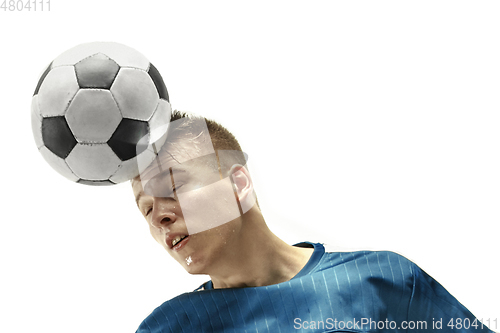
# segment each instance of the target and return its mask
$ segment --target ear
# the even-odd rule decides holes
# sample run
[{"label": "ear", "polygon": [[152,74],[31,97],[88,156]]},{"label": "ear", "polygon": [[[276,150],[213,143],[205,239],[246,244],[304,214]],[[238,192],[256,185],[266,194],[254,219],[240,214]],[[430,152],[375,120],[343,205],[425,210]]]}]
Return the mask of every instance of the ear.
[{"label": "ear", "polygon": [[233,186],[234,184],[234,189],[240,203],[243,213],[247,212],[255,203],[254,187],[248,170],[243,166],[239,164],[236,164],[231,167],[229,174],[232,180]]}]

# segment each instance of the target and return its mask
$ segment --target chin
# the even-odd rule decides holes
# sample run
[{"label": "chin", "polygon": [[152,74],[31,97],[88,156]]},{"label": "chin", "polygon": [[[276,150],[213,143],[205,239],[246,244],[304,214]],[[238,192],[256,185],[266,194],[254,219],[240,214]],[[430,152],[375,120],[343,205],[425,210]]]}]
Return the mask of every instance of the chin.
[{"label": "chin", "polygon": [[182,262],[180,262],[183,267],[189,274],[196,275],[208,275],[208,273],[206,267],[206,263],[201,260],[198,259],[200,258],[196,258],[189,256]]},{"label": "chin", "polygon": [[193,263],[189,264],[190,265],[184,264],[182,265],[183,267],[187,272],[188,273],[192,275],[207,275],[206,271],[200,267],[200,266]]}]

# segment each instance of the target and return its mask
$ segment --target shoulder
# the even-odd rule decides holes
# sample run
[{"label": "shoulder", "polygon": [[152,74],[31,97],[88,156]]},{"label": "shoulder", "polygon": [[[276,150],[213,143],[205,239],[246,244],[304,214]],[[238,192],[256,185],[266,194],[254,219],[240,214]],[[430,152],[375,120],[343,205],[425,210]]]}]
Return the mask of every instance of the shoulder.
[{"label": "shoulder", "polygon": [[383,266],[396,267],[398,266],[402,268],[412,270],[416,265],[402,254],[393,251],[383,250],[370,250],[354,248],[347,248],[337,247],[326,244],[324,244],[325,250],[324,261],[335,265],[341,264],[354,263],[362,266],[365,262],[368,265],[374,265],[374,264]]},{"label": "shoulder", "polygon": [[347,277],[352,281],[353,279],[361,281],[376,281],[381,284],[384,281],[391,284],[397,284],[406,287],[412,285],[418,266],[401,254],[391,251],[349,249],[333,248],[327,245],[325,247],[325,254],[315,269],[317,271],[330,272],[336,276],[342,275]]}]

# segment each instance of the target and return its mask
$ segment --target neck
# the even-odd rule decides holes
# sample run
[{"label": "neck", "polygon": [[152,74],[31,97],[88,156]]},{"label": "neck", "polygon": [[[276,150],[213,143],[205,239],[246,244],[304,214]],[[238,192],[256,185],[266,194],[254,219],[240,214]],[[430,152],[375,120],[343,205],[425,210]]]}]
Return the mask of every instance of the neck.
[{"label": "neck", "polygon": [[284,242],[270,231],[258,209],[252,209],[242,217],[241,227],[237,235],[228,243],[224,254],[215,265],[209,274],[213,283],[214,288],[227,288],[254,287],[275,284],[287,281],[294,277],[305,265],[311,256],[313,249],[293,247]]}]

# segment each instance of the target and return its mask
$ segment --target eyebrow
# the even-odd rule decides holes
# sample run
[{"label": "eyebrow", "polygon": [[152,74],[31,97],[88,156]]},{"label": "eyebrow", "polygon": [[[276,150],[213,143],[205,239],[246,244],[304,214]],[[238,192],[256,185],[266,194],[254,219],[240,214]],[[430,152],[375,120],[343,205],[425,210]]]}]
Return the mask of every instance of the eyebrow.
[{"label": "eyebrow", "polygon": [[169,168],[171,173],[171,175],[173,171],[177,173],[177,172],[186,173],[187,171],[186,169],[182,167],[176,166],[177,167],[173,167]]},{"label": "eyebrow", "polygon": [[[139,206],[139,203],[142,197],[145,195],[143,191],[140,191],[135,197],[135,201],[137,206]],[[173,177],[173,171],[171,166],[168,170],[170,174],[172,185],[175,189],[175,185]],[[188,171],[182,168],[178,168],[180,169],[175,169],[175,172],[185,173]],[[161,174],[166,173],[167,170],[164,170],[164,171],[158,174],[157,176]],[[150,180],[154,179],[156,176],[150,179]]]}]

